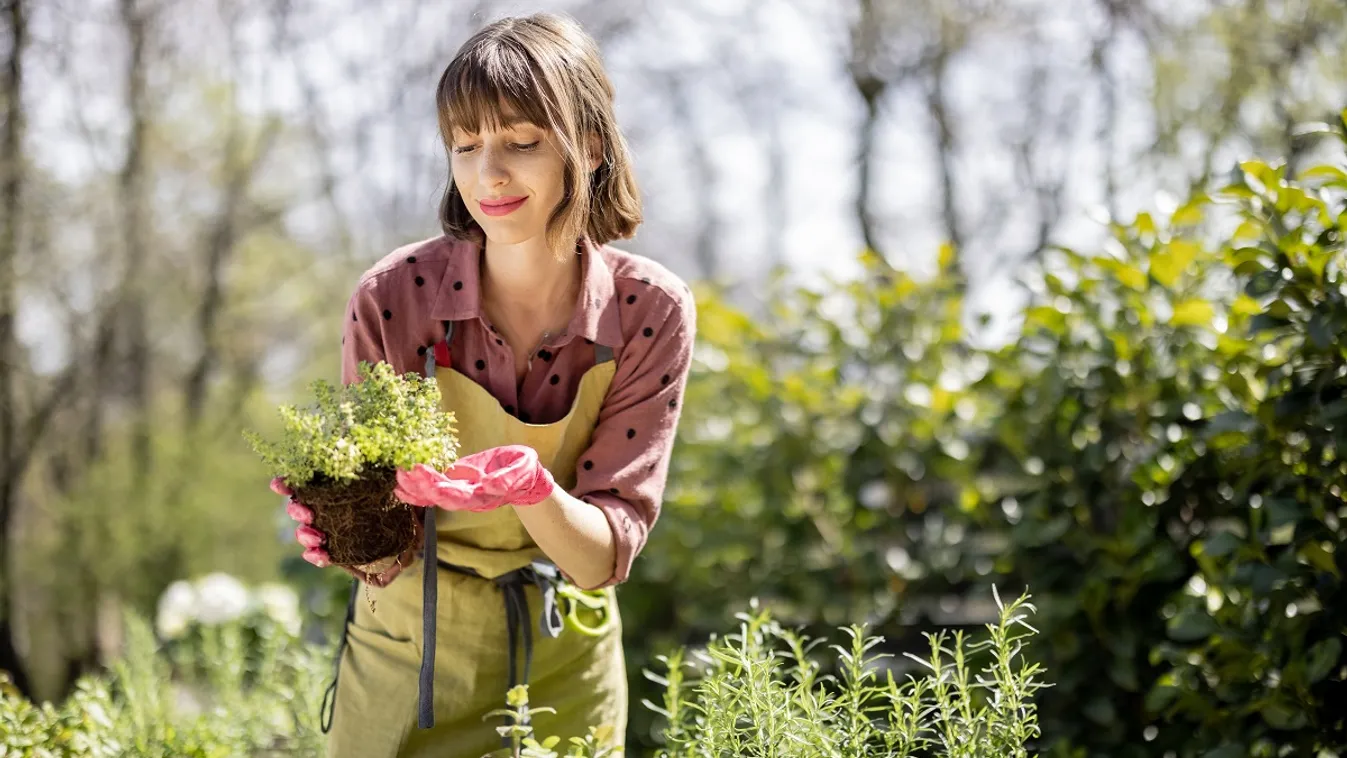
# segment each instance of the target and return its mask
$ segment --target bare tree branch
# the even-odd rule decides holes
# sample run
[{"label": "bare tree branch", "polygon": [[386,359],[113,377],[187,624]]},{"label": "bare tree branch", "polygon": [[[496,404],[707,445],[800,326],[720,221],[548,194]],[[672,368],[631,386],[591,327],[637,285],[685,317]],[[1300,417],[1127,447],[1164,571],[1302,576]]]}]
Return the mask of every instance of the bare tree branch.
[{"label": "bare tree branch", "polygon": [[25,666],[19,658],[15,644],[11,610],[11,588],[13,584],[10,547],[21,474],[19,463],[18,407],[16,389],[19,361],[17,337],[15,327],[17,311],[17,264],[24,181],[23,147],[25,123],[23,106],[24,56],[28,39],[26,9],[22,0],[4,0],[0,7],[6,29],[8,55],[4,63],[0,94],[5,104],[5,121],[0,136],[0,222],[0,668],[11,672],[15,685],[23,692],[29,687]]},{"label": "bare tree branch", "polygon": [[121,291],[127,295],[121,299],[122,322],[127,342],[127,365],[134,418],[132,422],[133,482],[143,485],[149,474],[152,459],[151,440],[151,380],[153,359],[148,332],[145,292],[148,252],[146,178],[146,149],[148,138],[147,69],[146,52],[148,33],[148,17],[136,0],[120,0],[119,12],[128,43],[125,98],[131,125],[127,136],[125,158],[119,177],[120,199],[122,203],[124,252],[127,261]]}]

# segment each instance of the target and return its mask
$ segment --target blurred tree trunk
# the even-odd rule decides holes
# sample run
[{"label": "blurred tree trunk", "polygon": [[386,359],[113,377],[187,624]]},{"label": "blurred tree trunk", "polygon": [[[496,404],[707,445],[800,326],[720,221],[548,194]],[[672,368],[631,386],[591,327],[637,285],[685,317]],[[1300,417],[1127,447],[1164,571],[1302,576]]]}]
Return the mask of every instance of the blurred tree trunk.
[{"label": "blurred tree trunk", "polygon": [[848,66],[852,83],[863,104],[863,119],[859,129],[857,153],[858,182],[855,203],[855,211],[865,248],[882,254],[882,246],[878,238],[872,203],[874,180],[874,150],[876,134],[880,124],[880,102],[889,85],[878,72],[882,30],[874,5],[874,0],[861,0],[858,17],[851,29],[851,59]]},{"label": "blurred tree trunk", "polygon": [[152,462],[151,439],[151,390],[152,356],[147,323],[147,300],[148,288],[146,264],[149,251],[147,241],[146,152],[147,140],[146,64],[147,18],[138,0],[120,0],[119,9],[129,51],[125,82],[125,103],[131,122],[127,138],[124,162],[119,178],[121,196],[126,263],[122,302],[126,345],[126,362],[132,411],[132,471],[133,490],[145,486]]},{"label": "blurred tree trunk", "polygon": [[1103,27],[1093,40],[1090,57],[1091,67],[1098,81],[1101,106],[1100,125],[1095,137],[1101,151],[1102,188],[1104,204],[1110,219],[1116,219],[1119,212],[1117,197],[1117,181],[1114,164],[1114,159],[1117,149],[1118,82],[1110,58],[1120,30],[1119,19],[1122,13],[1118,0],[1097,0],[1099,7],[1105,18]]},{"label": "blurred tree trunk", "polygon": [[5,0],[2,4],[7,48],[0,94],[4,101],[5,119],[0,138],[0,217],[0,670],[8,671],[18,689],[28,691],[28,681],[17,651],[11,604],[13,575],[10,545],[21,476],[18,466],[20,441],[17,383],[20,360],[16,331],[17,295],[17,262],[24,174],[23,57],[27,41],[25,10],[22,0]]},{"label": "blurred tree trunk", "polygon": [[940,18],[941,40],[932,57],[925,96],[935,138],[938,183],[940,190],[940,211],[945,239],[953,248],[956,260],[951,263],[949,273],[960,281],[960,287],[966,289],[967,276],[964,270],[964,237],[960,219],[956,168],[957,146],[953,121],[948,102],[947,87],[948,65],[953,46],[946,44],[945,19]]}]

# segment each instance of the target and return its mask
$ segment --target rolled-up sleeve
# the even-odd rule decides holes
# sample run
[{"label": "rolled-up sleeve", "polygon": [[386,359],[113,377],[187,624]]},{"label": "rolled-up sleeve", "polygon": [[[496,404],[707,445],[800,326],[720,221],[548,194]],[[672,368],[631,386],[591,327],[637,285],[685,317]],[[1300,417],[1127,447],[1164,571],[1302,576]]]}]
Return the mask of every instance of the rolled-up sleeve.
[{"label": "rolled-up sleeve", "polygon": [[690,364],[695,333],[695,307],[690,293],[680,296],[665,293],[639,315],[625,332],[627,341],[618,354],[616,372],[602,408],[587,451],[579,458],[574,496],[600,508],[607,517],[617,543],[614,573],[600,588],[625,582],[659,514]]}]

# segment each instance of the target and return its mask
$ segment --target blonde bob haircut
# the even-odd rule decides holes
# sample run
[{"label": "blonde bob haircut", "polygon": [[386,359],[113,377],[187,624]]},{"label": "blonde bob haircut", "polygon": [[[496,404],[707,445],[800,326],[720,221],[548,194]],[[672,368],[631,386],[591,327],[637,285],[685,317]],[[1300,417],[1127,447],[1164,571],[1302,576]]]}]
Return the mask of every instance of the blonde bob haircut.
[{"label": "blonde bob haircut", "polygon": [[[489,24],[465,42],[442,74],[436,93],[440,132],[451,159],[454,129],[475,133],[508,127],[507,113],[551,131],[565,160],[564,195],[547,221],[547,243],[561,260],[574,253],[579,240],[586,237],[596,246],[631,237],[642,220],[640,199],[627,144],[617,125],[613,107],[614,94],[595,41],[573,20],[563,16],[543,13],[520,17],[508,17]],[[463,240],[483,236],[453,182],[452,169],[440,207],[440,221],[446,234]],[[601,165],[590,173],[592,149],[601,149]]]}]

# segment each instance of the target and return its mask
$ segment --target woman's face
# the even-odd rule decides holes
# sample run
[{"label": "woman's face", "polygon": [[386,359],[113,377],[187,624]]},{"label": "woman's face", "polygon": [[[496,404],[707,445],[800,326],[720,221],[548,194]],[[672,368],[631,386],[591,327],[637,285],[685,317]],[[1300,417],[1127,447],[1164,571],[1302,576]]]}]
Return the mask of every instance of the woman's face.
[{"label": "woman's face", "polygon": [[545,236],[547,221],[564,195],[565,161],[550,130],[524,121],[511,121],[507,112],[504,125],[497,131],[484,126],[475,134],[456,128],[452,134],[451,165],[453,180],[470,214],[492,242],[512,245]]}]

